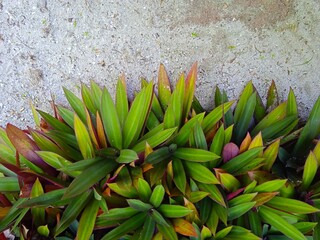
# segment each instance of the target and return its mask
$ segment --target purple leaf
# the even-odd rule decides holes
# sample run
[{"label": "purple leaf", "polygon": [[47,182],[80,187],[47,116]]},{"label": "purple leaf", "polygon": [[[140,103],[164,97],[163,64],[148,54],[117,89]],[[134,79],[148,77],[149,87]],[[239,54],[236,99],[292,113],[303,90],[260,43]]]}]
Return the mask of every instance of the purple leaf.
[{"label": "purple leaf", "polygon": [[227,162],[239,154],[239,149],[237,145],[231,142],[227,144],[226,144],[223,149],[223,162],[225,163]]}]

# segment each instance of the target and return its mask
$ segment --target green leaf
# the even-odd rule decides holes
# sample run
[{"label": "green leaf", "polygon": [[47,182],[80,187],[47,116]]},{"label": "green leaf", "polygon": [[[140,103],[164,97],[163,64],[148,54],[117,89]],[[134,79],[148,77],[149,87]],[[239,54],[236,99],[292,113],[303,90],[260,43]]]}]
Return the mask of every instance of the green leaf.
[{"label": "green leaf", "polygon": [[298,200],[275,196],[275,197],[266,203],[267,206],[291,213],[302,214],[307,214],[311,213],[320,212],[320,210],[308,204]]},{"label": "green leaf", "polygon": [[140,199],[145,202],[148,202],[151,196],[152,192],[148,182],[141,178],[139,178],[138,181],[138,188],[137,188]]},{"label": "green leaf", "polygon": [[63,90],[68,101],[72,108],[76,113],[78,115],[82,122],[86,122],[86,118],[85,107],[82,101],[75,95],[72,92],[65,88],[63,88]]},{"label": "green leaf", "polygon": [[146,88],[142,89],[140,93],[138,93],[133,102],[123,127],[123,147],[126,148],[136,143],[142,130],[147,117],[150,110],[152,100],[153,92],[153,83],[151,82]]},{"label": "green leaf", "polygon": [[114,208],[105,213],[102,214],[97,217],[97,221],[96,225],[99,226],[103,226],[103,221],[112,220],[121,220],[129,218],[138,213],[138,211],[137,210],[132,208],[133,207],[125,207],[121,208]]},{"label": "green leaf", "polygon": [[178,189],[184,194],[185,194],[186,186],[187,182],[186,181],[186,176],[184,168],[181,160],[177,158],[176,158],[172,160],[173,176],[173,180]]},{"label": "green leaf", "polygon": [[263,147],[257,147],[249,150],[235,157],[223,165],[222,164],[222,168],[231,174],[240,170],[244,167],[260,154],[263,149]]},{"label": "green leaf", "polygon": [[[65,199],[80,195],[81,194],[86,191],[92,186],[97,183],[110,172],[115,168],[116,164],[115,162],[111,161],[105,161],[101,160],[96,163],[95,164],[90,166],[72,181],[63,197]],[[85,161],[89,161],[91,160],[87,160]]]},{"label": "green leaf", "polygon": [[291,87],[290,90],[288,97],[287,104],[287,108],[286,110],[287,116],[296,116],[297,118],[298,114],[298,110],[297,105],[296,98],[292,89]]},{"label": "green leaf", "polygon": [[[181,75],[181,76],[176,85],[176,89],[173,92],[171,96],[170,108],[172,105],[172,109],[174,117],[175,122],[174,126],[180,127],[180,123],[181,124],[184,117],[182,114],[183,114],[183,103],[185,91],[185,86],[184,75]],[[166,123],[164,121],[165,125],[166,127]]]},{"label": "green leaf", "polygon": [[118,149],[122,149],[122,134],[121,127],[117,112],[115,106],[109,93],[107,89],[104,89],[102,94],[101,103],[101,116],[105,131],[107,138],[110,143],[110,145]]},{"label": "green leaf", "polygon": [[141,212],[145,212],[151,209],[153,206],[147,203],[145,203],[138,199],[127,199],[127,201],[130,207],[131,207],[136,210]]},{"label": "green leaf", "polygon": [[269,171],[270,171],[278,155],[280,143],[280,139],[277,140],[268,146],[266,150],[264,151],[263,156],[265,159],[264,163],[265,163],[263,167],[262,165],[262,169]]},{"label": "green leaf", "polygon": [[157,185],[154,189],[152,193],[149,201],[155,208],[159,207],[163,200],[165,194],[165,190],[163,186],[161,185]]},{"label": "green leaf", "polygon": [[59,204],[64,205],[62,201],[60,201],[62,197],[66,190],[67,189],[57,189],[59,190],[54,190],[50,192],[45,193],[36,197],[29,199],[25,199],[19,206],[20,208],[35,207],[42,207],[55,206],[59,206]]},{"label": "green leaf", "polygon": [[40,119],[38,114],[34,106],[30,100],[30,105],[34,121],[37,127],[40,128]]},{"label": "green leaf", "polygon": [[257,194],[258,193],[251,193],[247,194],[242,194],[232,199],[227,203],[229,203],[229,207],[233,207],[240,204],[244,203],[251,202]]},{"label": "green leaf", "polygon": [[69,127],[73,128],[74,126],[74,112],[68,109],[61,106],[57,106],[58,112],[58,113],[61,117],[68,125]]},{"label": "green leaf", "polygon": [[258,212],[254,211],[249,211],[248,214],[248,220],[250,228],[254,234],[261,237],[262,235],[262,225],[260,217]]},{"label": "green leaf", "polygon": [[200,149],[207,150],[208,148],[206,140],[206,138],[200,125],[199,122],[197,122],[194,127],[194,128],[192,132],[194,133],[190,135],[190,146]]},{"label": "green leaf", "polygon": [[70,202],[68,206],[64,211],[61,219],[59,223],[55,232],[55,236],[56,236],[63,232],[66,228],[70,226],[70,225],[79,215],[83,209],[92,198],[92,191],[90,190],[88,191],[83,191],[81,195],[79,197],[75,198],[71,201]]},{"label": "green leaf", "polygon": [[43,134],[37,131],[29,130],[29,131],[31,134],[32,138],[36,143],[37,145],[41,150],[48,151],[55,153],[56,153],[62,156],[67,157],[65,153],[63,152],[59,146],[58,146],[50,139]]},{"label": "green leaf", "polygon": [[161,225],[169,226],[168,222],[166,220],[157,210],[153,209],[151,209],[148,213],[153,220],[157,223]]},{"label": "green leaf", "polygon": [[237,218],[238,218],[249,211],[252,207],[253,208],[256,203],[257,202],[246,202],[248,203],[243,203],[235,206],[233,207],[228,208],[228,220],[231,221]]},{"label": "green leaf", "polygon": [[[27,212],[30,209],[26,208],[26,209],[19,208],[17,207],[28,199],[26,198],[19,198],[13,205],[5,216],[5,217],[1,219],[0,224],[0,232],[4,231],[5,230],[12,224],[16,221],[15,225],[16,224],[19,224],[23,217]],[[19,220],[19,216],[23,216],[20,218]]]},{"label": "green leaf", "polygon": [[162,235],[163,235],[165,239],[176,240],[178,240],[178,237],[176,232],[171,224],[167,225],[169,226],[158,224],[157,223],[157,228]]},{"label": "green leaf", "polygon": [[119,79],[117,84],[116,93],[116,107],[119,118],[120,124],[123,127],[128,114],[129,108],[127,95],[126,86],[124,75],[122,75]]},{"label": "green leaf", "polygon": [[209,151],[201,149],[189,148],[179,148],[174,151],[173,156],[187,161],[194,162],[205,162],[217,160],[221,157]]},{"label": "green leaf", "polygon": [[252,96],[254,92],[254,88],[251,80],[245,87],[241,94],[241,95],[237,104],[237,106],[235,110],[234,117],[234,121],[235,123],[240,121],[241,117],[242,114],[243,116],[243,113],[249,98],[252,97]]},{"label": "green leaf", "polygon": [[109,183],[108,186],[110,189],[119,195],[128,198],[134,198],[138,197],[138,193],[134,187],[130,185],[130,186],[123,185],[115,183]]},{"label": "green leaf", "polygon": [[134,161],[139,159],[139,158],[136,152],[130,149],[123,149],[121,150],[120,151],[120,156],[115,160],[119,163],[130,163]]},{"label": "green leaf", "polygon": [[121,225],[108,232],[101,240],[115,240],[119,239],[123,236],[130,232],[135,230],[142,226],[146,218],[146,214],[144,213],[138,213],[122,223]]},{"label": "green leaf", "polygon": [[208,196],[213,200],[219,204],[224,207],[226,207],[226,206],[223,195],[221,193],[217,186],[212,184],[197,183],[197,184],[201,191],[207,192],[211,195]]},{"label": "green leaf", "polygon": [[20,188],[18,180],[18,178],[14,177],[0,177],[0,191],[1,193],[8,192],[20,192]]},{"label": "green leaf", "polygon": [[53,129],[61,131],[61,132],[73,134],[73,129],[71,128],[66,124],[62,122],[61,122],[57,119],[47,113],[43,112],[44,111],[37,110],[38,112],[45,121],[45,122],[49,124]]},{"label": "green leaf", "polygon": [[315,155],[311,150],[309,154],[304,166],[302,180],[302,189],[304,190],[308,189],[317,173],[318,165],[319,165],[317,159]]},{"label": "green leaf", "polygon": [[169,147],[163,147],[161,148],[156,150],[149,154],[145,159],[145,161],[146,163],[155,164],[162,162],[168,159],[169,159],[172,154],[169,149]]},{"label": "green leaf", "polygon": [[91,90],[91,97],[96,109],[100,110],[101,103],[102,91],[100,87],[93,81],[92,80],[90,84]]},{"label": "green leaf", "polygon": [[155,231],[156,223],[151,217],[147,216],[141,232],[139,238],[139,240],[152,239],[152,237]]},{"label": "green leaf", "polygon": [[245,100],[245,104],[242,108],[241,112],[237,111],[240,103],[241,97],[240,99],[237,107],[235,111],[235,126],[234,124],[235,139],[236,143],[240,144],[243,139],[248,131],[250,123],[253,117],[254,112],[256,105],[256,93],[253,93],[249,98]]},{"label": "green leaf", "polygon": [[86,107],[91,113],[95,114],[97,110],[98,110],[94,104],[91,94],[91,92],[89,88],[83,84],[81,86],[81,91],[82,99]]},{"label": "green leaf", "polygon": [[274,123],[262,130],[262,135],[264,140],[267,141],[271,139],[274,139],[278,137],[281,137],[284,130],[289,126],[294,123],[295,123],[294,126],[298,123],[298,120],[296,116],[290,116],[288,117],[287,117]]},{"label": "green leaf", "polygon": [[173,141],[175,143],[179,146],[184,146],[188,141],[190,134],[191,131],[194,127],[197,122],[201,123],[204,117],[205,113],[200,113],[192,118],[183,125],[175,137]]},{"label": "green leaf", "polygon": [[[36,226],[40,226],[44,224],[45,222],[45,210],[46,209],[37,207],[38,208],[31,208],[31,212],[33,219],[34,223]],[[34,182],[31,190],[30,197],[32,198],[40,196],[44,193],[42,186],[38,178],[37,178],[35,182]]]},{"label": "green leaf", "polygon": [[187,174],[193,179],[199,182],[207,184],[219,184],[219,182],[218,180],[212,172],[207,168],[199,163],[189,162],[185,162],[184,164]]},{"label": "green leaf", "polygon": [[224,127],[222,124],[216,133],[212,141],[212,143],[210,147],[210,151],[218,155],[219,156],[221,156],[223,147],[224,145]]},{"label": "green leaf", "polygon": [[259,209],[259,213],[263,222],[267,223],[276,228],[282,233],[288,237],[292,239],[299,240],[304,240],[306,239],[304,235],[292,225],[285,220],[280,216],[276,214],[269,210],[269,208],[265,206],[261,206]]},{"label": "green leaf", "polygon": [[159,96],[158,94],[159,100],[163,109],[166,110],[168,106],[171,96],[171,89],[167,73],[163,64],[160,64],[158,78],[158,88]]},{"label": "green leaf", "polygon": [[294,148],[294,154],[300,154],[305,152],[309,149],[314,138],[320,134],[320,98],[319,96],[310,114],[306,124],[303,129],[297,142]]},{"label": "green leaf", "polygon": [[76,115],[74,115],[74,125],[75,133],[77,140],[81,153],[84,158],[85,159],[89,159],[94,157],[95,156],[93,144],[92,143],[88,132],[85,126],[78,116]]},{"label": "green leaf", "polygon": [[182,117],[184,119],[188,117],[194,96],[196,84],[197,74],[197,62],[195,62],[192,66],[190,71],[187,76],[186,80],[185,93],[183,104],[183,108]]},{"label": "green leaf", "polygon": [[274,80],[272,80],[271,84],[268,90],[267,97],[267,101],[266,108],[268,109],[278,105],[278,95],[276,86]]},{"label": "green leaf", "polygon": [[286,179],[282,180],[283,179],[275,179],[277,180],[273,180],[265,182],[255,187],[253,191],[256,192],[273,192],[277,191],[285,185],[287,181]]},{"label": "green leaf", "polygon": [[95,222],[99,208],[100,201],[99,201],[94,198],[91,201],[84,209],[80,219],[78,228],[77,233],[77,240],[84,240],[89,239],[93,232]]},{"label": "green leaf", "polygon": [[177,205],[163,204],[162,203],[158,209],[161,214],[165,217],[172,218],[176,218],[183,217],[191,213],[193,211],[185,207]]},{"label": "green leaf", "polygon": [[172,136],[176,129],[177,128],[169,128],[171,129],[166,129],[156,133],[145,140],[141,141],[135,145],[132,149],[138,153],[140,153],[145,150],[146,141],[150,146],[152,148],[154,148],[166,141]]},{"label": "green leaf", "polygon": [[204,119],[202,123],[202,126],[204,133],[208,133],[223,116],[231,107],[233,105],[234,101],[232,101],[222,104],[211,111]]},{"label": "green leaf", "polygon": [[259,132],[273,124],[285,118],[286,114],[287,102],[283,102],[285,103],[282,103],[278,106],[265,117],[259,122],[251,132],[251,136],[254,136],[258,134]]}]

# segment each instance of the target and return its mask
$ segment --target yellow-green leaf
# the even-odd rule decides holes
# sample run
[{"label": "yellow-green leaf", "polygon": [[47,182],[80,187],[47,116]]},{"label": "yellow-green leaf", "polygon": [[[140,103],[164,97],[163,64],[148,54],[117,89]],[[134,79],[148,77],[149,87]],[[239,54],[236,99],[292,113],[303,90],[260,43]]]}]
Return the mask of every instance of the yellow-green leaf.
[{"label": "yellow-green leaf", "polygon": [[123,148],[127,148],[133,144],[135,144],[138,139],[140,135],[147,117],[150,110],[152,100],[153,92],[153,83],[151,82],[146,88],[142,89],[140,93],[139,92],[132,104],[123,127]]},{"label": "yellow-green leaf", "polygon": [[117,112],[115,106],[109,93],[107,89],[104,89],[102,94],[101,103],[101,116],[107,138],[109,141],[110,145],[118,149],[122,149],[122,134],[121,127]]},{"label": "yellow-green leaf", "polygon": [[89,159],[94,157],[95,155],[93,146],[88,132],[85,126],[78,116],[75,113],[74,118],[74,126],[76,138],[82,155],[84,159]]},{"label": "yellow-green leaf", "polygon": [[98,211],[99,207],[100,201],[94,198],[92,198],[91,202],[85,207],[82,214],[80,219],[78,228],[77,233],[77,240],[85,240],[89,239],[93,232],[94,226]]}]

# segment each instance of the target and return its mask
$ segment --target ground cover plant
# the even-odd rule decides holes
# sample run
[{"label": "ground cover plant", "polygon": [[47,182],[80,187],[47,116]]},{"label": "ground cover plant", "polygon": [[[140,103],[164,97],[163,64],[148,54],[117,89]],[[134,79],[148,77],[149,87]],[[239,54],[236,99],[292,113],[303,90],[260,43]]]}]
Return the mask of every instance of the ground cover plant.
[{"label": "ground cover plant", "polygon": [[149,239],[247,239],[320,239],[320,170],[320,97],[316,102],[306,122],[300,122],[295,95],[291,89],[285,102],[278,103],[276,86],[273,81],[268,91],[266,102],[261,99],[251,81],[246,85],[238,101],[230,101],[225,91],[216,88],[214,95],[215,109],[206,112],[194,95],[197,75],[197,64],[194,64],[186,77],[182,73],[173,90],[163,65],[159,68],[157,92],[153,83],[142,80],[141,89],[130,102],[127,96],[126,83],[123,76],[118,80],[114,102],[106,88],[101,88],[92,81],[90,87],[81,85],[81,99],[67,89],[63,89],[71,107],[65,107],[52,103],[54,115],[32,108],[36,127],[22,130],[10,124],[0,130],[0,230],[2,238],[6,229],[20,239]]}]

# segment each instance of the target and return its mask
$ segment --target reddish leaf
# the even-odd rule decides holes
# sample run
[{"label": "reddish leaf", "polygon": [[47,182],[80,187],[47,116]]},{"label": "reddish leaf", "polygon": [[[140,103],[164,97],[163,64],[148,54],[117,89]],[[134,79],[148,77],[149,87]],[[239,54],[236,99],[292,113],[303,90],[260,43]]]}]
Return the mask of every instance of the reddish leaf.
[{"label": "reddish leaf", "polygon": [[239,154],[239,149],[237,145],[231,142],[229,143],[224,146],[222,156],[223,154],[223,160],[225,164],[227,162]]},{"label": "reddish leaf", "polygon": [[173,219],[173,226],[176,232],[180,233],[181,235],[188,236],[192,236],[196,237],[197,235],[197,233],[195,229],[191,223],[187,221],[182,218],[176,218],[178,219]]},{"label": "reddish leaf", "polygon": [[6,131],[8,137],[13,145],[14,145],[18,152],[28,160],[36,165],[42,169],[46,172],[51,175],[55,175],[56,174],[56,170],[50,166],[39,157],[35,152],[40,150],[34,141],[29,138],[23,131],[13,125],[9,124],[7,124]]}]

